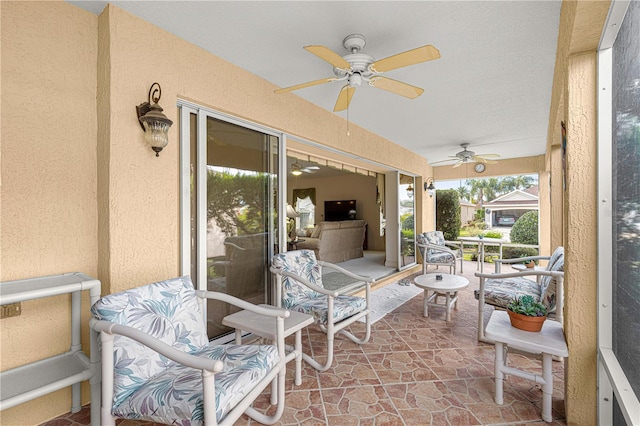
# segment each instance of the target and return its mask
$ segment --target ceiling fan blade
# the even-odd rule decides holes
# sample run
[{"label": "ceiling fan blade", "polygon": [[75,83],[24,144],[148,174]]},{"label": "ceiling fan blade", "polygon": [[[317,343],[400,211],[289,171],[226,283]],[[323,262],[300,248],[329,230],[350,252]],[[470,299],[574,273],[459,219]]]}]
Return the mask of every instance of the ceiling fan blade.
[{"label": "ceiling fan blade", "polygon": [[369,67],[372,71],[381,73],[390,71],[395,69],[420,63],[441,58],[440,57],[440,52],[433,45],[427,45],[401,53],[376,61]]},{"label": "ceiling fan blade", "polygon": [[279,94],[286,93],[304,88],[322,84],[332,82],[338,79],[334,77],[329,77],[317,80],[299,84],[292,86],[275,90],[274,93]]},{"label": "ceiling fan blade", "polygon": [[337,68],[347,70],[351,69],[351,65],[341,56],[327,47],[320,45],[311,45],[309,46],[305,46],[304,49],[317,56]]},{"label": "ceiling fan blade", "polygon": [[480,156],[474,156],[471,158],[475,161],[487,164],[496,164],[497,162],[498,161],[492,160],[490,160]]},{"label": "ceiling fan blade", "polygon": [[346,84],[341,90],[333,110],[335,112],[341,111],[347,109],[353,97],[355,91],[355,87],[352,87]]},{"label": "ceiling fan blade", "polygon": [[453,165],[453,169],[454,168],[460,167],[463,163],[463,161],[461,161],[457,162],[457,163]]},{"label": "ceiling fan blade", "polygon": [[477,157],[488,158],[498,158],[501,156],[498,154],[478,154]]},{"label": "ceiling fan blade", "polygon": [[392,79],[385,77],[378,76],[370,78],[370,85],[377,88],[384,90],[412,99],[416,98],[421,95],[424,91],[424,89],[414,86]]}]

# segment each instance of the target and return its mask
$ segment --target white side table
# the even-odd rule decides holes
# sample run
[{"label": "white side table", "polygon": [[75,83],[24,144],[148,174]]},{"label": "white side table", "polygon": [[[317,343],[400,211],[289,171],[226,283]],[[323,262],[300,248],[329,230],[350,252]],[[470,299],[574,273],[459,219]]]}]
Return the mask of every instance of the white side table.
[{"label": "white side table", "polygon": [[[276,340],[276,325],[275,320],[246,310],[243,310],[224,317],[222,323],[229,327],[235,328],[236,343],[241,345],[242,331],[247,331],[265,339]],[[300,385],[302,381],[301,376],[302,348],[301,330],[305,327],[313,323],[313,317],[309,315],[294,311],[290,311],[290,316],[284,319],[284,337],[289,336],[295,332],[295,345],[293,350],[286,355],[286,363],[295,358],[296,369],[295,374],[295,385]],[[261,304],[260,307],[276,308],[270,305]]]},{"label": "white side table", "polygon": [[[495,402],[503,405],[503,386],[504,374],[512,375],[541,384],[543,393],[542,414],[542,419],[547,422],[552,422],[552,399],[553,389],[552,356],[568,357],[568,351],[562,327],[558,321],[546,320],[540,332],[528,332],[512,327],[506,311],[494,311],[485,330],[486,337],[495,341]],[[542,354],[542,376],[520,370],[507,366],[504,357],[504,344],[520,350],[534,354]]]},{"label": "white side table", "polygon": [[[416,286],[420,288],[424,289],[424,310],[423,315],[428,318],[428,310],[429,306],[436,306],[440,307],[444,306],[446,310],[446,321],[450,321],[450,312],[453,305],[457,310],[458,291],[467,287],[469,283],[468,279],[461,276],[449,274],[440,274],[432,273],[417,276],[414,280]],[[439,296],[445,296],[445,304],[437,303],[437,302]],[[437,280],[436,276],[442,276],[441,280]],[[434,292],[429,296],[428,294],[429,290]]]}]

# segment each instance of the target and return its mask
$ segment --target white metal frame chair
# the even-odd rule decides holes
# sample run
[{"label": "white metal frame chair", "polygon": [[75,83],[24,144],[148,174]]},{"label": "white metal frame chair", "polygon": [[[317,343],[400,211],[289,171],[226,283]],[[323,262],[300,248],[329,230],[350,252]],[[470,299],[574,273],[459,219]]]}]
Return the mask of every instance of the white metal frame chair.
[{"label": "white metal frame chair", "polygon": [[[500,260],[496,267],[497,273],[486,273],[476,272],[475,276],[480,278],[479,287],[475,294],[478,301],[478,341],[489,342],[486,338],[484,332],[484,314],[486,305],[491,305],[499,309],[506,309],[508,304],[515,298],[524,295],[531,295],[535,300],[544,304],[550,313],[557,321],[562,322],[564,296],[563,292],[564,270],[564,252],[563,247],[558,247],[550,257],[536,256],[506,260]],[[545,270],[534,269],[521,272],[509,273],[499,273],[501,263],[516,263],[532,259],[545,258],[550,261]],[[533,280],[525,277],[535,277]]]},{"label": "white metal frame chair", "polygon": [[[341,334],[358,344],[366,343],[370,339],[371,326],[369,305],[370,287],[375,280],[368,277],[358,275],[336,265],[330,263],[317,260],[312,250],[297,250],[275,255],[272,260],[271,270],[276,279],[276,298],[278,305],[286,309],[311,315],[327,337],[327,359],[323,365],[307,354],[302,354],[304,360],[319,371],[326,371],[332,364],[334,353],[334,338],[335,334]],[[327,268],[341,273],[362,282],[360,288],[365,287],[365,297],[345,295],[337,291],[331,291],[322,286],[322,268]],[[360,338],[345,329],[356,321],[366,316],[364,337]]]},{"label": "white metal frame chair", "polygon": [[[101,415],[102,425],[114,425],[117,417],[171,424],[231,425],[244,413],[260,423],[272,424],[278,421],[284,411],[285,365],[284,320],[290,314],[286,310],[260,307],[225,294],[194,289],[189,277],[181,277],[132,289],[103,297],[92,306],[91,327],[100,333],[102,348],[102,398]],[[206,299],[216,299],[273,319],[276,329],[275,345],[219,345],[208,342],[204,315]],[[277,395],[277,407],[273,415],[267,416],[250,406],[272,381],[276,383]]]},{"label": "white metal frame chair", "polygon": [[456,262],[460,262],[460,272],[463,273],[463,254],[461,248],[460,242],[454,241],[445,241],[442,231],[429,231],[417,235],[417,245],[422,256],[422,273],[427,274],[428,265],[445,266],[449,266],[449,273],[453,272],[454,276],[457,273]]}]

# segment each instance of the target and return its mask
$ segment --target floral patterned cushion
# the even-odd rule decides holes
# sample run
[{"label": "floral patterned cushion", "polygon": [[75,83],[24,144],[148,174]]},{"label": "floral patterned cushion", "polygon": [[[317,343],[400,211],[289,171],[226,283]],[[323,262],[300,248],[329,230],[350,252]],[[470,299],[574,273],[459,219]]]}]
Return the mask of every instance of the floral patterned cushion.
[{"label": "floral patterned cushion", "polygon": [[[335,324],[336,323],[366,309],[366,299],[355,296],[340,295],[334,299],[333,319]],[[326,324],[328,319],[327,296],[321,294],[320,297],[310,298],[301,301],[296,305],[289,309],[313,316],[315,322],[321,324]]]},{"label": "floral patterned cushion", "polygon": [[532,295],[536,301],[540,301],[540,285],[536,282],[523,277],[512,277],[510,278],[488,279],[485,282],[485,303],[496,306],[501,307],[506,309],[508,304],[515,298],[524,295]]},{"label": "floral patterned cushion", "polygon": [[442,231],[431,231],[424,233],[424,234],[426,238],[429,243],[443,246],[445,245],[445,241],[444,236]]},{"label": "floral patterned cushion", "polygon": [[449,253],[443,252],[439,252],[435,251],[434,253],[427,256],[427,262],[432,263],[437,263],[448,264],[454,262],[455,262],[455,257]]},{"label": "floral patterned cushion", "polygon": [[[546,306],[549,312],[553,312],[555,311],[557,284],[557,278],[548,276],[544,276],[540,278],[541,300],[542,304]],[[559,255],[552,264],[550,260],[550,262],[546,270],[564,272],[564,255]]]},{"label": "floral patterned cushion", "polygon": [[[172,424],[201,425],[204,419],[201,371],[176,364],[170,368],[164,369],[150,379],[112,410],[117,417],[163,423],[168,423],[173,419]],[[215,375],[215,389],[216,417],[219,421],[251,391],[256,383],[263,379],[266,375],[278,362],[277,347],[270,345],[217,345],[194,352],[195,355],[223,361],[224,369]]]},{"label": "floral patterned cushion", "polygon": [[[272,261],[272,266],[294,274],[306,279],[312,283],[322,287],[321,271],[313,250],[296,250],[274,255]],[[315,298],[321,295],[305,286],[294,279],[283,276],[282,279],[283,283],[282,304],[282,308],[289,309],[310,298]]]},{"label": "floral patterned cushion", "polygon": [[[185,276],[155,283],[106,296],[102,298],[91,307],[94,318],[130,326],[144,332],[181,351],[192,353],[203,350],[209,345],[204,321],[193,285],[189,277]],[[176,364],[149,348],[124,336],[114,335],[114,403],[115,407],[137,390],[140,385],[164,370]]]}]

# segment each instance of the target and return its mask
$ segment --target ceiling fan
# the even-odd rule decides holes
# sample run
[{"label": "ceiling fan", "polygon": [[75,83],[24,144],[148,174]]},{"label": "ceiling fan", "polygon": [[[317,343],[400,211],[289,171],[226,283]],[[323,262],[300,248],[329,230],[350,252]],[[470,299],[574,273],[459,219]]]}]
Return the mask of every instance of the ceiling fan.
[{"label": "ceiling fan", "polygon": [[376,61],[373,56],[360,52],[367,42],[362,34],[350,34],[343,41],[343,45],[349,53],[341,56],[325,46],[317,45],[306,46],[303,48],[333,66],[334,77],[329,77],[275,90],[275,93],[285,93],[313,86],[336,81],[342,81],[346,83],[340,91],[333,111],[335,112],[347,109],[353,97],[355,91],[364,81],[373,87],[388,91],[412,99],[418,97],[425,91],[421,88],[383,76],[382,74],[396,69],[440,58],[440,52],[433,45],[427,45],[407,51]]},{"label": "ceiling fan", "polygon": [[501,156],[498,154],[477,154],[474,152],[467,149],[470,144],[468,143],[462,143],[461,146],[464,150],[455,154],[455,156],[448,156],[451,159],[435,162],[431,165],[456,160],[458,161],[453,165],[453,168],[460,167],[463,163],[472,162],[478,162],[486,164],[494,164],[498,162],[490,159],[494,158],[498,158]]},{"label": "ceiling fan", "polygon": [[302,174],[303,173],[315,173],[320,168],[317,166],[307,166],[305,167],[298,163],[299,162],[294,162],[291,166],[291,174],[298,176]]}]

